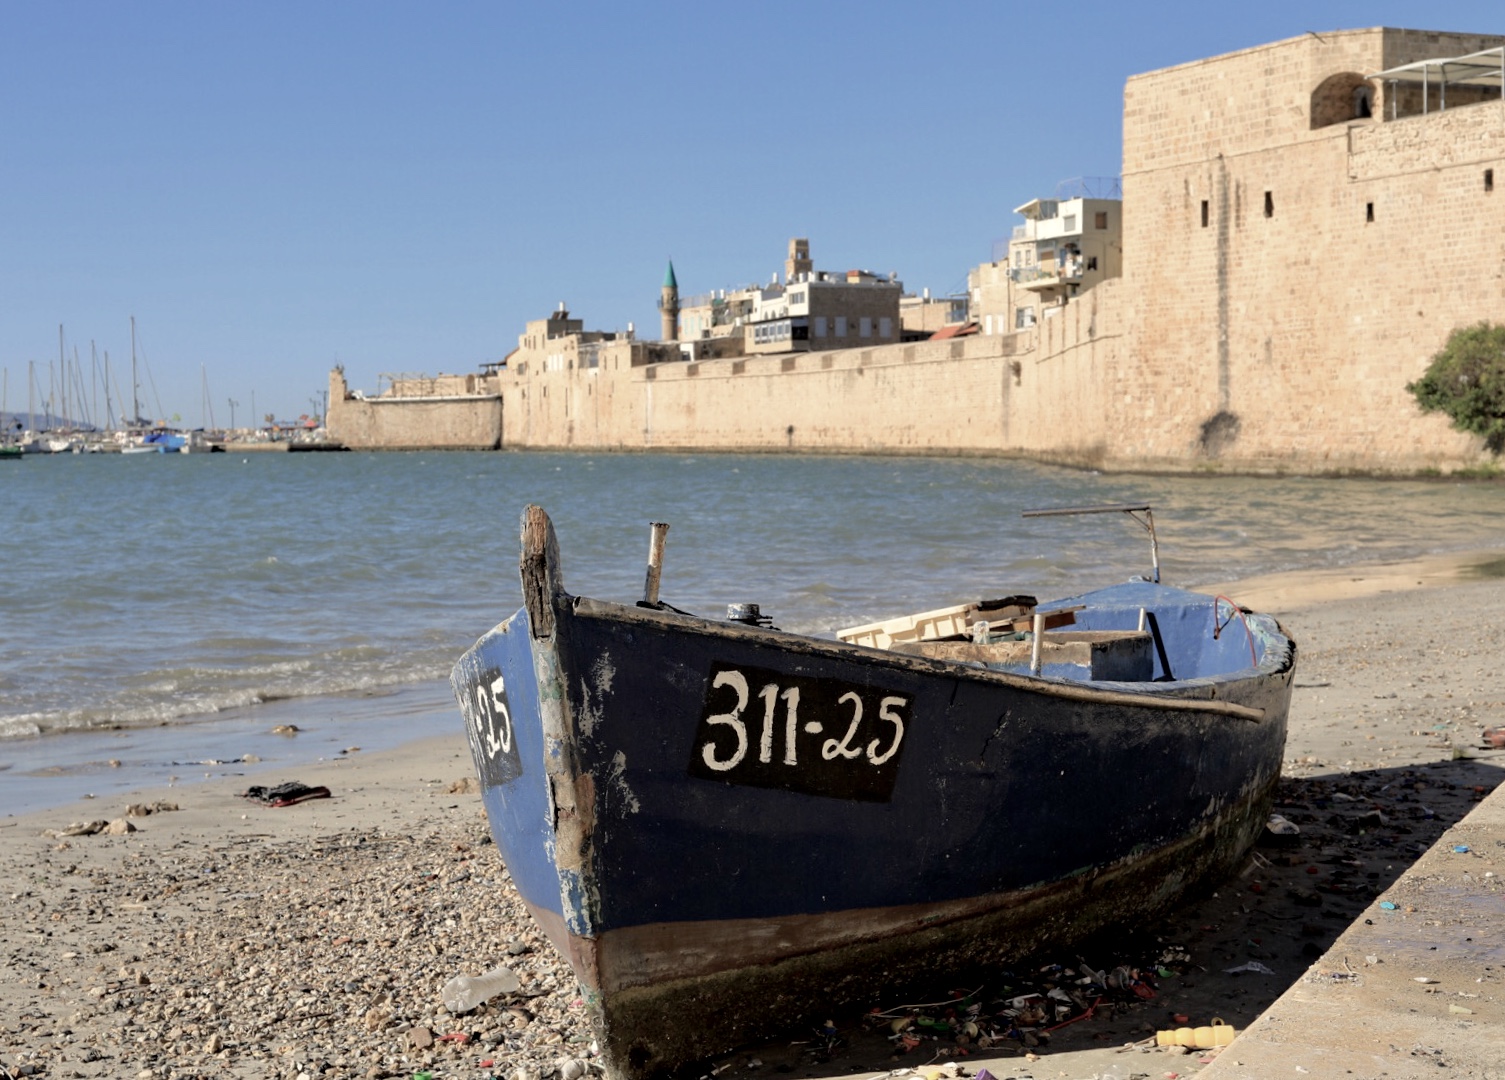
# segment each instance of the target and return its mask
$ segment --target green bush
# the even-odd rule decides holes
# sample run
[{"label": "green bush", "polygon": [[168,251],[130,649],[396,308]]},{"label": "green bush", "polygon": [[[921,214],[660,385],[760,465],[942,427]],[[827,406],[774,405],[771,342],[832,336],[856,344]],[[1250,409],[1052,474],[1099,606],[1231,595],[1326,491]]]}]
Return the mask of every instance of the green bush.
[{"label": "green bush", "polygon": [[1448,414],[1456,428],[1482,436],[1488,449],[1498,455],[1505,449],[1505,326],[1486,322],[1453,331],[1442,351],[1435,354],[1423,378],[1406,385],[1424,411],[1440,411]]}]

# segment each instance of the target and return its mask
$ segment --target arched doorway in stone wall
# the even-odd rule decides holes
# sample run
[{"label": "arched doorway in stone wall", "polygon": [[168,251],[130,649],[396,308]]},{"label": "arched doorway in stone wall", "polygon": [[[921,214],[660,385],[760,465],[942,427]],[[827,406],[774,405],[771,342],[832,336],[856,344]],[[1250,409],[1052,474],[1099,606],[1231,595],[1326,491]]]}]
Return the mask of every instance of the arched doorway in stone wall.
[{"label": "arched doorway in stone wall", "polygon": [[1375,112],[1374,90],[1365,76],[1354,72],[1342,72],[1327,77],[1312,91],[1310,103],[1310,126],[1313,130],[1340,123],[1371,118]]}]

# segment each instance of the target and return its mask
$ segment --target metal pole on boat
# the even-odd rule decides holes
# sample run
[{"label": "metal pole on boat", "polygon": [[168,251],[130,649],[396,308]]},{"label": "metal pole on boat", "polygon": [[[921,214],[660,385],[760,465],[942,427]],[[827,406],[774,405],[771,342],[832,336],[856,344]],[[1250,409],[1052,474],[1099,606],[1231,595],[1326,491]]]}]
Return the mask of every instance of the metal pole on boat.
[{"label": "metal pole on boat", "polygon": [[[1151,544],[1152,576],[1150,580],[1157,584],[1160,584],[1160,566],[1158,556],[1158,542],[1153,521],[1152,509],[1147,505],[1113,505],[1025,510],[1020,515],[1025,518],[1038,517],[1078,515],[1123,512],[1148,532]],[[1144,517],[1138,517],[1142,513]]]},{"label": "metal pole on boat", "polygon": [[1041,670],[1042,639],[1045,627],[1045,615],[1037,611],[1033,616],[1033,639],[1031,652],[1030,669],[1030,674],[1038,676]]},{"label": "metal pole on boat", "polygon": [[664,547],[669,523],[651,522],[650,527],[650,545],[643,602],[649,605],[657,605],[659,601],[659,594]]}]

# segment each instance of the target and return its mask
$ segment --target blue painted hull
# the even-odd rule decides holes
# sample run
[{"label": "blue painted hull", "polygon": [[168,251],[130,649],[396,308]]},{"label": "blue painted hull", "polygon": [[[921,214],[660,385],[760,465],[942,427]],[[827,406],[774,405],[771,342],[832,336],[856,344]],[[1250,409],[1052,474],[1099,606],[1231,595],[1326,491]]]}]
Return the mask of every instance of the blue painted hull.
[{"label": "blue painted hull", "polygon": [[930,975],[943,966],[1002,962],[1157,910],[1200,881],[1228,872],[1263,826],[1282,759],[1295,648],[1266,617],[1211,637],[1211,598],[1141,583],[1061,602],[1086,605],[1078,624],[1094,630],[1131,630],[1142,606],[1158,615],[1164,656],[1177,681],[1084,684],[1024,675],[572,597],[559,584],[551,529],[534,519],[531,541],[525,528],[525,609],[477,643],[453,673],[496,842],[525,902],[574,967],[591,1003],[607,1070],[617,1077],[644,1077],[779,1029],[809,1013]]}]

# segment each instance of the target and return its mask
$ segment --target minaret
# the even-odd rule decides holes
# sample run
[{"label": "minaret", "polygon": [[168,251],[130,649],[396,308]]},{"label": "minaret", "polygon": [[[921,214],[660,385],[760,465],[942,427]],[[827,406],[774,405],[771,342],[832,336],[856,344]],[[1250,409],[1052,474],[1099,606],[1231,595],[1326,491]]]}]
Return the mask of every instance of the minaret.
[{"label": "minaret", "polygon": [[788,257],[785,264],[785,284],[792,284],[813,272],[813,266],[809,252],[809,240],[805,238],[791,238],[788,247]]},{"label": "minaret", "polygon": [[662,326],[661,341],[676,341],[678,337],[679,298],[677,282],[671,260],[668,265],[661,291],[659,306],[661,310]]}]

